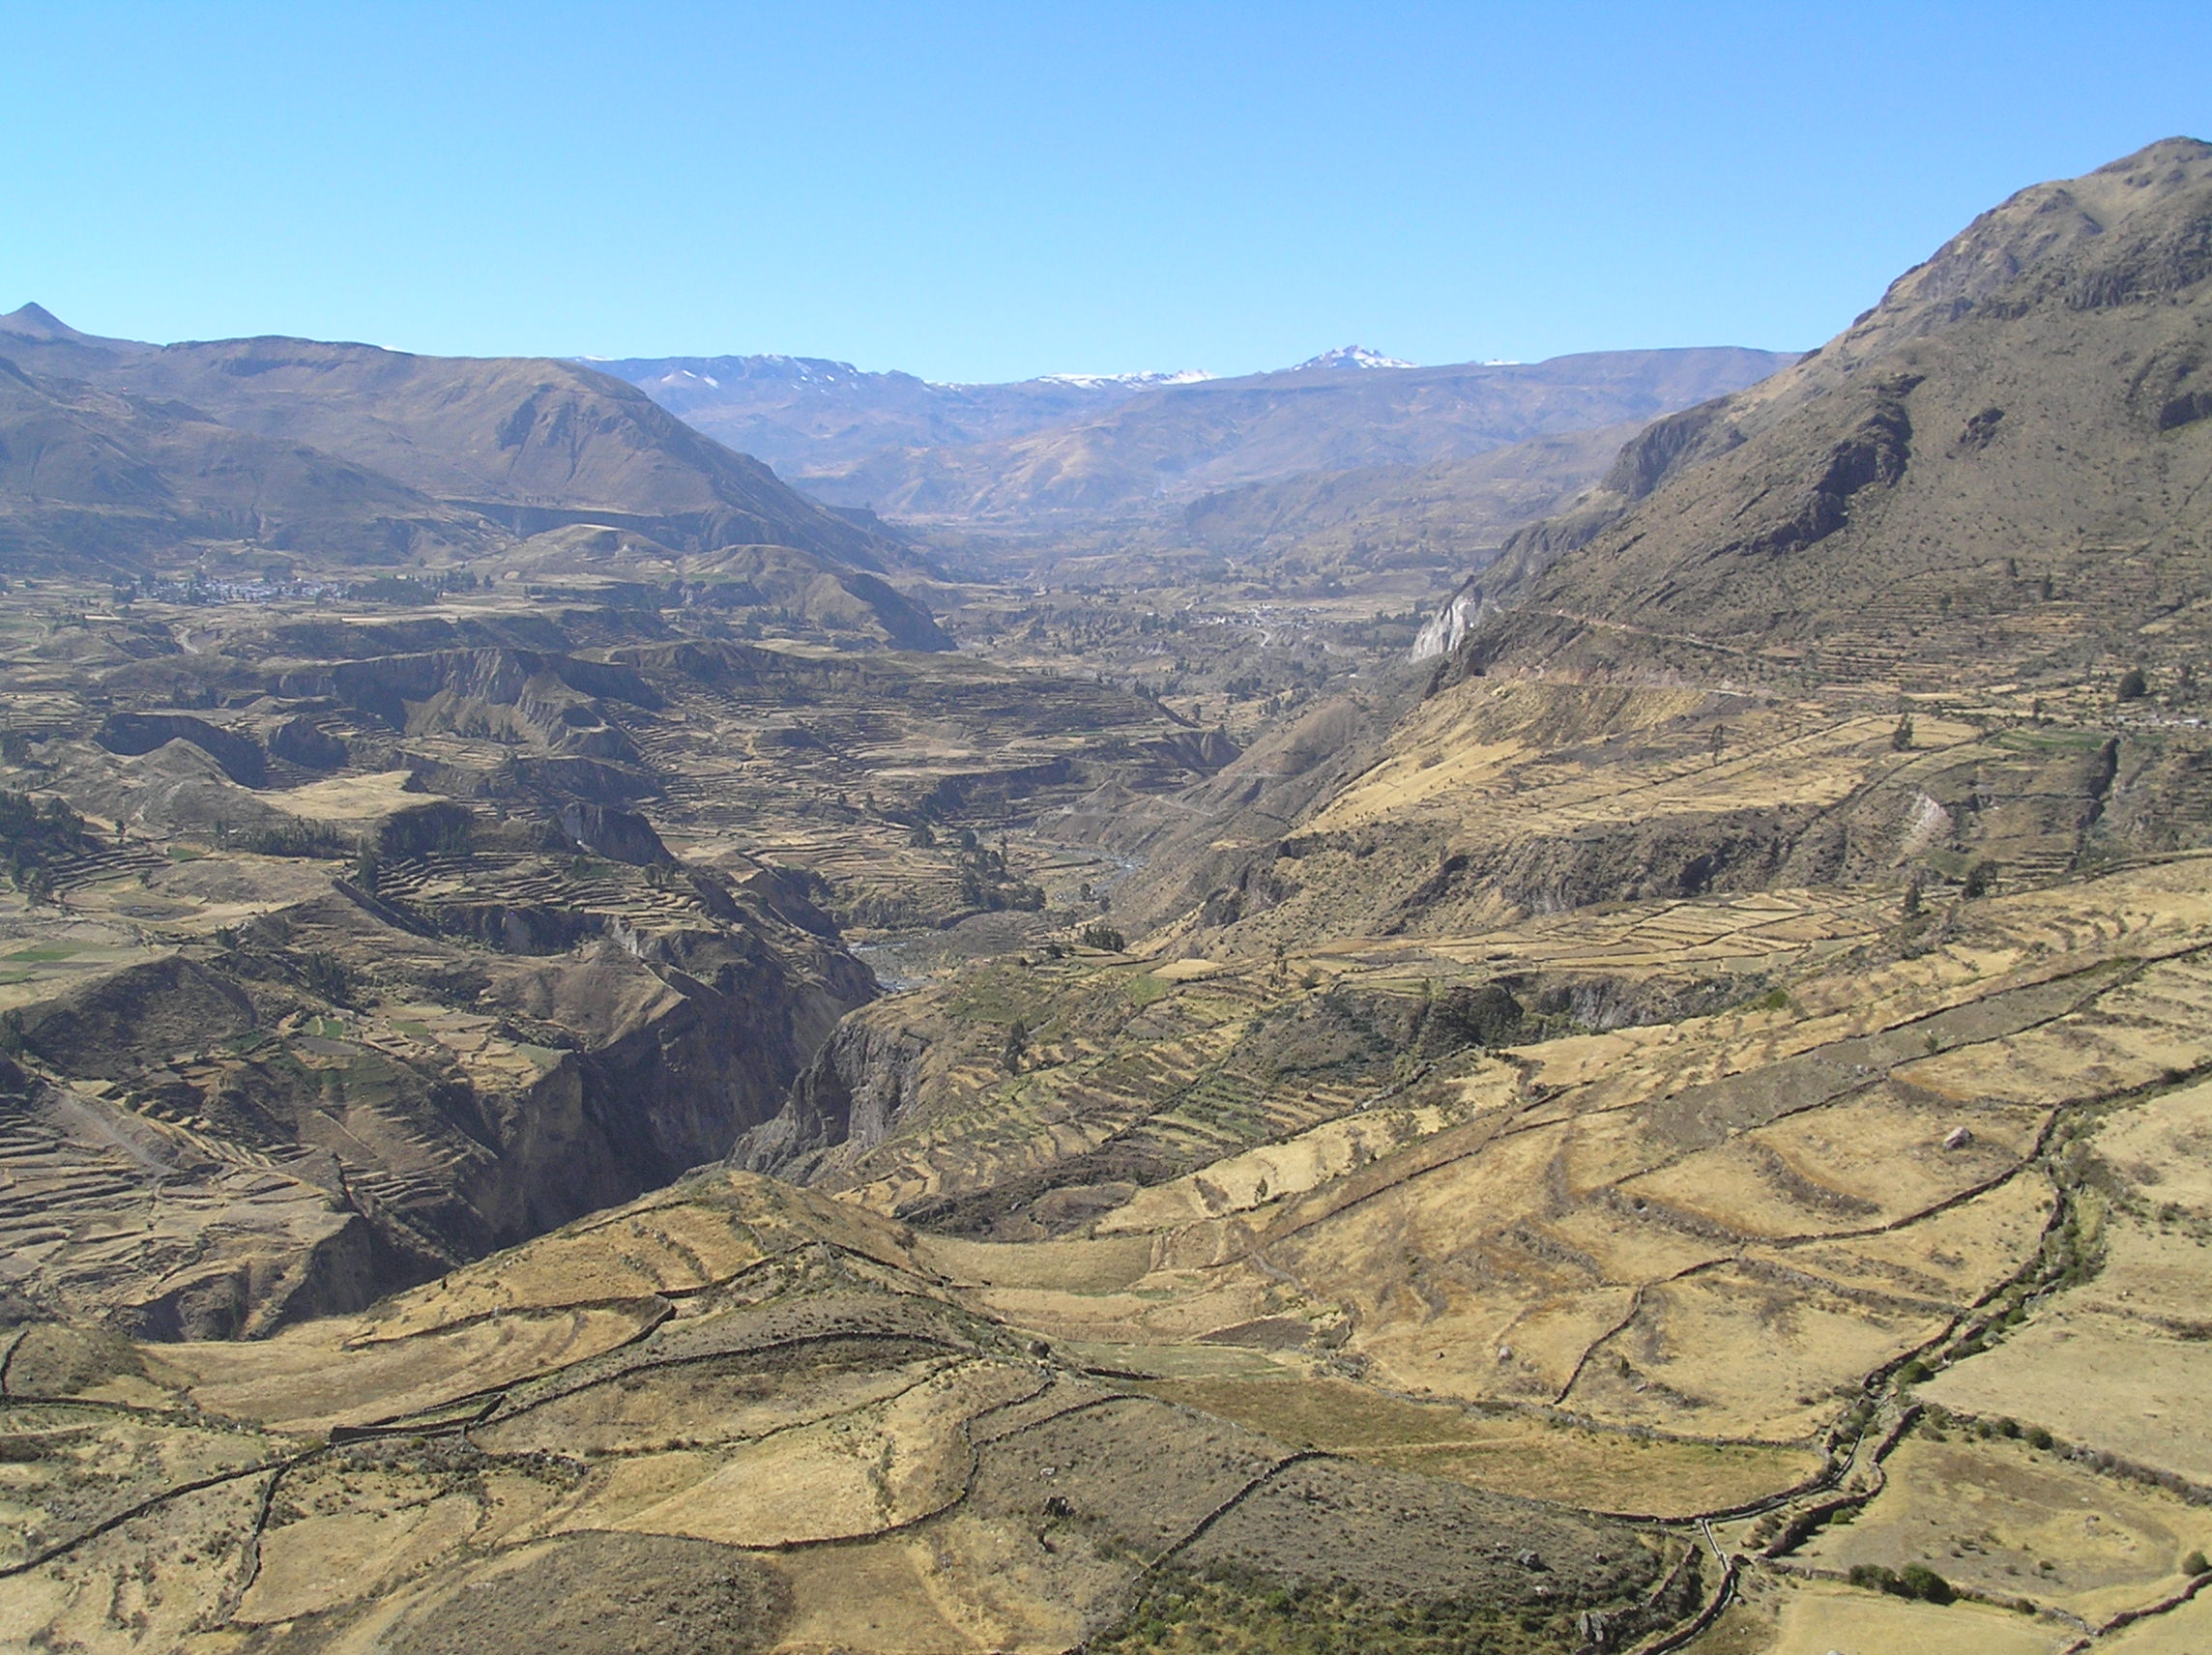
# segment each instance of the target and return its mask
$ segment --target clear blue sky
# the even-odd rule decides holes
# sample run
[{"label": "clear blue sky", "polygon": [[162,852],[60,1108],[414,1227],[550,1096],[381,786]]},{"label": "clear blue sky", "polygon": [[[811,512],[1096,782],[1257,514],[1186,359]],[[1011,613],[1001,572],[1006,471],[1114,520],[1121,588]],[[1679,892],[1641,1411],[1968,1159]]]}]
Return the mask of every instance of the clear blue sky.
[{"label": "clear blue sky", "polygon": [[1661,344],[1813,345],[1976,212],[2028,182],[2079,172],[2175,131],[2212,137],[2212,4],[1698,5],[896,5],[121,4],[0,1],[0,311],[34,298],[84,330],[165,340],[278,332],[455,354],[816,354],[953,380],[1186,365],[1245,372],[1353,341],[1424,363]]}]

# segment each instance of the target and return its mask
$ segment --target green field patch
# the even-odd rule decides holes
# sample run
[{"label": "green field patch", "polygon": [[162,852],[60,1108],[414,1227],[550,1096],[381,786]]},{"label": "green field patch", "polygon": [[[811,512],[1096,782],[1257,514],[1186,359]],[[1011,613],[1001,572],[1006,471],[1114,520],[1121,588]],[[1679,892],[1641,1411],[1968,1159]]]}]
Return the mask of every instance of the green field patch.
[{"label": "green field patch", "polygon": [[1764,1444],[1716,1444],[1636,1437],[1557,1426],[1471,1442],[1352,1450],[1353,1456],[1389,1467],[1464,1483],[1487,1491],[1599,1510],[1677,1519],[1741,1506],[1798,1486],[1818,1472],[1819,1458],[1807,1449]]},{"label": "green field patch", "polygon": [[1137,973],[1124,979],[1126,991],[1133,1005],[1140,1011],[1173,992],[1174,985],[1150,973]]},{"label": "green field patch", "polygon": [[2035,752],[2091,751],[2102,746],[2108,738],[2101,731],[2073,729],[2018,729],[2001,732],[1989,739],[1990,744],[2006,749]]},{"label": "green field patch", "polygon": [[0,957],[12,962],[47,963],[64,960],[83,951],[85,945],[64,943],[35,944]]},{"label": "green field patch", "polygon": [[1465,1409],[1447,1405],[1429,1405],[1388,1397],[1352,1382],[1322,1377],[1293,1379],[1287,1376],[1254,1379],[1218,1378],[1180,1379],[1148,1387],[1163,1398],[1228,1418],[1301,1448],[1321,1448],[1349,1453],[1389,1447],[1462,1442],[1479,1428]]},{"label": "green field patch", "polygon": [[1350,1381],[1324,1378],[1178,1377],[1146,1386],[1153,1394],[1234,1421],[1297,1447],[1321,1450],[1496,1492],[1595,1508],[1675,1518],[1725,1509],[1794,1487],[1818,1471],[1820,1458],[1810,1450],[1788,1445],[1706,1443],[1592,1430],[1516,1411],[1488,1411],[1385,1396]]}]

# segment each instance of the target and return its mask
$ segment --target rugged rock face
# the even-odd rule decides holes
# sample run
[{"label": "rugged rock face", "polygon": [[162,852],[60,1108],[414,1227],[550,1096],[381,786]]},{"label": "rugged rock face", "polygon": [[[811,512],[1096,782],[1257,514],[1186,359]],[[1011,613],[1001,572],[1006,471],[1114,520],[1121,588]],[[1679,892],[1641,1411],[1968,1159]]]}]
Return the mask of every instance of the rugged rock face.
[{"label": "rugged rock face", "polygon": [[[336,613],[311,596],[258,603],[162,603],[84,626],[62,656],[42,631],[6,661],[12,682],[45,684],[34,721],[7,723],[0,851],[19,888],[0,914],[0,1038],[23,1069],[0,1144],[0,1235],[24,1265],[13,1279],[39,1304],[156,1337],[230,1337],[345,1308],[665,1183],[772,1121],[841,1017],[878,993],[831,915],[915,924],[1002,908],[1034,915],[1043,892],[975,837],[927,828],[961,810],[1040,809],[1108,782],[1162,794],[1235,758],[1235,746],[1101,681],[1007,673],[978,661],[740,641],[713,603],[663,607],[666,585],[600,603],[539,604],[521,589],[403,613]],[[802,868],[753,853],[765,841],[812,846],[821,824],[843,835]],[[736,548],[729,579],[782,579],[777,548]],[[823,1086],[841,1140],[856,1112]]]},{"label": "rugged rock face", "polygon": [[776,1117],[747,1130],[729,1156],[734,1166],[801,1181],[826,1150],[845,1145],[862,1150],[882,1142],[919,1094],[930,1039],[912,1030],[895,1011],[885,1017],[851,1016],[842,1021],[798,1080]]}]

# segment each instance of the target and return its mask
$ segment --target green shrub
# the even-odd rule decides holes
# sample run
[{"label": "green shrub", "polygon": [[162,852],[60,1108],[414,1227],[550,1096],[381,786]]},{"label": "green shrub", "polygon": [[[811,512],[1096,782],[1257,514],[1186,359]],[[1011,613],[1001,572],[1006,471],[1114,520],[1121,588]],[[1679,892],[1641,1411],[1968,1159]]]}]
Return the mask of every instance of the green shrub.
[{"label": "green shrub", "polygon": [[2182,1559],[2181,1568],[2184,1574],[2194,1577],[2212,1572],[2212,1560],[2208,1560],[2205,1553],[2201,1550],[2193,1550]]},{"label": "green shrub", "polygon": [[1936,1604],[1946,1605],[1954,1601],[1955,1593],[1948,1582],[1935,1571],[1923,1565],[1909,1564],[1898,1576],[1900,1594]]},{"label": "green shrub", "polygon": [[1848,1577],[1851,1584],[1900,1597],[1945,1605],[1955,1601],[1955,1591],[1946,1580],[1935,1571],[1921,1564],[1909,1564],[1900,1571],[1877,1564],[1858,1564],[1851,1567]]},{"label": "green shrub", "polygon": [[323,950],[313,950],[303,956],[300,963],[303,979],[309,990],[324,999],[334,1002],[345,1002],[349,997],[352,984],[352,975],[345,964],[335,954]]}]

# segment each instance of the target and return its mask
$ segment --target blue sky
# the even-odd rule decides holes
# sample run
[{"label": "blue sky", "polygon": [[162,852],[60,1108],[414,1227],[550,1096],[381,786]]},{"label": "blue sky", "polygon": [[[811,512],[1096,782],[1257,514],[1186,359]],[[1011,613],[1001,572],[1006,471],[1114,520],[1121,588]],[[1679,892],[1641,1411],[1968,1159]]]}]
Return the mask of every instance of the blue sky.
[{"label": "blue sky", "polygon": [[1978,211],[2031,181],[2080,172],[2175,131],[2212,137],[2212,6],[2197,5],[994,5],[145,4],[0,2],[0,311],[33,299],[87,331],[163,339],[281,332],[455,354],[812,354],[959,380],[1185,366],[1247,372],[1353,341],[1424,363],[1664,344],[1814,345]]}]

